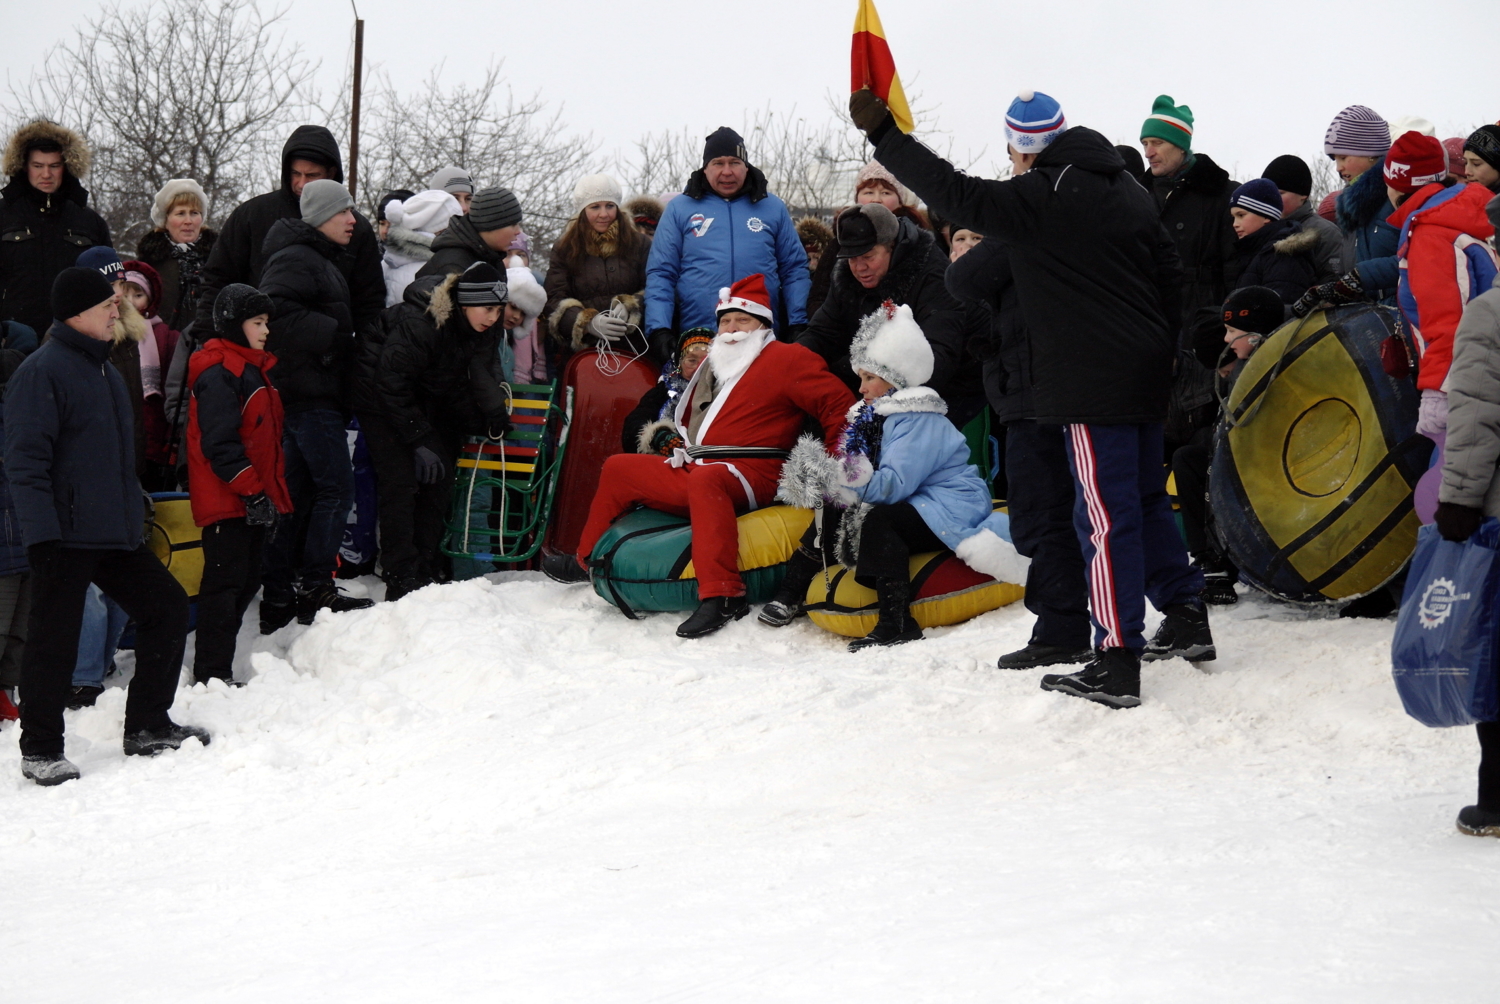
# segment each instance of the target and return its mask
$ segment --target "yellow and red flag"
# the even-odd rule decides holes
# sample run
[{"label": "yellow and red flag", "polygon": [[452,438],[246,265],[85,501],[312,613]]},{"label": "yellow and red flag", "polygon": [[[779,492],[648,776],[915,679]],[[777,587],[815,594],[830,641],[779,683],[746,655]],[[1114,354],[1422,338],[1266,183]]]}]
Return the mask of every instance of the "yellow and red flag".
[{"label": "yellow and red flag", "polygon": [[897,127],[904,133],[911,133],[914,123],[878,13],[872,0],[860,0],[853,31],[851,54],[851,93],[867,87],[884,102],[894,117]]}]

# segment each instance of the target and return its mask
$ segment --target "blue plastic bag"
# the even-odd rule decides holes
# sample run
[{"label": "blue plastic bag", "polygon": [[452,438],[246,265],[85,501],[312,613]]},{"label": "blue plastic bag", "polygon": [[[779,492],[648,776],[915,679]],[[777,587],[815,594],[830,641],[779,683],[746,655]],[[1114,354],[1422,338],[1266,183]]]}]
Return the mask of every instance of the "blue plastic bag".
[{"label": "blue plastic bag", "polygon": [[1435,525],[1422,525],[1410,567],[1392,646],[1393,678],[1407,714],[1431,727],[1457,726],[1500,719],[1500,671],[1497,667],[1497,645],[1500,635],[1500,519],[1486,518],[1470,540],[1458,544],[1442,539]]}]

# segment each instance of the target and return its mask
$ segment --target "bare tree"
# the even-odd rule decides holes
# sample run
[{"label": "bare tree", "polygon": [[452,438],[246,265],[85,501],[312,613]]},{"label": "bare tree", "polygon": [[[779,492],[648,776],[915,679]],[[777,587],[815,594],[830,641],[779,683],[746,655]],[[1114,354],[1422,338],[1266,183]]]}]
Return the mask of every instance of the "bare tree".
[{"label": "bare tree", "polygon": [[94,151],[94,167],[86,184],[121,247],[129,247],[150,228],[149,212],[153,195],[171,177],[196,178],[208,196],[207,214],[212,221],[225,216],[244,198],[275,181],[282,130],[304,104],[316,66],[305,58],[299,45],[287,44],[278,26],[286,11],[263,14],[255,0],[153,0],[127,9],[116,1],[85,23],[71,40],[57,44],[44,58],[45,75],[34,75],[22,89],[12,88],[7,110],[13,119],[47,117],[84,133]]},{"label": "bare tree", "polygon": [[[393,189],[419,190],[428,176],[449,163],[466,168],[478,187],[505,186],[514,191],[523,206],[525,231],[532,237],[534,257],[545,260],[550,247],[571,215],[571,192],[579,177],[596,169],[593,137],[571,134],[562,119],[562,108],[551,108],[538,94],[519,98],[504,81],[501,64],[493,64],[478,83],[444,85],[440,65],[414,93],[400,93],[387,75],[379,72],[364,93],[361,131],[360,202],[371,214],[383,192]],[[347,96],[340,96],[334,106],[324,110],[330,122],[340,123],[335,132],[347,131]]]},{"label": "bare tree", "polygon": [[1315,209],[1329,192],[1338,191],[1345,186],[1337,173],[1332,160],[1324,154],[1311,158],[1312,189],[1309,199]]}]

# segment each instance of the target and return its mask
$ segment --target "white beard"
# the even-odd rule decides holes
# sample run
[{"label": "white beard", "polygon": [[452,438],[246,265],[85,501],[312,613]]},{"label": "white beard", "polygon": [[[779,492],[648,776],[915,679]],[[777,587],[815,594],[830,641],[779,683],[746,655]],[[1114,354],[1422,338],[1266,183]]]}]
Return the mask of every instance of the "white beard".
[{"label": "white beard", "polygon": [[709,350],[708,362],[719,385],[723,386],[733,381],[743,374],[756,359],[766,343],[764,338],[771,330],[763,327],[750,331],[725,332],[717,335]]}]

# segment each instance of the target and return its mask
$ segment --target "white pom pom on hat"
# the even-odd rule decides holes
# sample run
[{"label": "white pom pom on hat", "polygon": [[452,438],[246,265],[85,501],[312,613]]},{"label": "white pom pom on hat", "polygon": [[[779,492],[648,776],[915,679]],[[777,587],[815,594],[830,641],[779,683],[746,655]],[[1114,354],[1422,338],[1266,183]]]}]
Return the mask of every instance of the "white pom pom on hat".
[{"label": "white pom pom on hat", "polygon": [[1019,92],[1018,95],[1019,100],[1023,102],[1029,102],[1033,100],[1035,96],[1034,90],[1028,89]]}]

